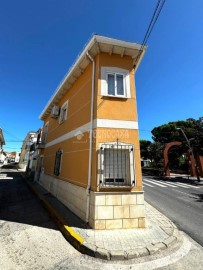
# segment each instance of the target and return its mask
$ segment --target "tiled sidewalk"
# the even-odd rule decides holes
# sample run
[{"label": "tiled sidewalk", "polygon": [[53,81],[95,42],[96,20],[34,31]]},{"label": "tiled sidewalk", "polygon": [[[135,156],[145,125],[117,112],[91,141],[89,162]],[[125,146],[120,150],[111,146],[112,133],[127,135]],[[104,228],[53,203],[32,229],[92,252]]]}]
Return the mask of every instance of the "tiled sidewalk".
[{"label": "tiled sidewalk", "polygon": [[110,230],[94,230],[88,227],[89,226],[69,210],[53,196],[49,193],[37,183],[27,180],[27,182],[34,192],[38,195],[55,219],[62,231],[64,235],[78,250],[91,256],[109,260],[116,260],[129,259],[153,254],[158,251],[166,248],[176,241],[178,238],[178,231],[174,224],[166,217],[150,205],[145,202],[145,209],[146,213],[147,227],[143,229],[132,229]]}]

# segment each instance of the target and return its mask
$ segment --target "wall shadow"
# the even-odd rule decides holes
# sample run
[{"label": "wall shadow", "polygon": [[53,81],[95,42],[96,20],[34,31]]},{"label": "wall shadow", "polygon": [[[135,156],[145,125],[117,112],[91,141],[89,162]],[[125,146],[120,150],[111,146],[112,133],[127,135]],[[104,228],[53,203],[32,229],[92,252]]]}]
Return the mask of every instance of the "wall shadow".
[{"label": "wall shadow", "polygon": [[59,230],[50,215],[42,205],[39,199],[30,189],[22,177],[22,173],[14,170],[10,171],[12,167],[11,165],[7,166],[3,166],[0,171],[0,220],[19,223],[31,225],[50,229]]}]

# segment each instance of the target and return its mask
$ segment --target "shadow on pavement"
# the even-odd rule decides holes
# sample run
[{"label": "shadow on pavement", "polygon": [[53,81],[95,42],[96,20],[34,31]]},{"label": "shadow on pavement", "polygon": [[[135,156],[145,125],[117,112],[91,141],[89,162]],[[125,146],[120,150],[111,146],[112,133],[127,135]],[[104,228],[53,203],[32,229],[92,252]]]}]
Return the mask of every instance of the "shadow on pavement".
[{"label": "shadow on pavement", "polygon": [[[0,220],[2,220],[37,226],[51,229],[58,230],[58,229],[48,212],[45,209],[38,198],[30,189],[23,178],[20,172],[16,171],[15,167],[10,166],[3,166],[0,170]],[[9,169],[14,168],[12,171]]]},{"label": "shadow on pavement", "polygon": [[203,193],[190,193],[193,195],[196,202],[203,202]]}]

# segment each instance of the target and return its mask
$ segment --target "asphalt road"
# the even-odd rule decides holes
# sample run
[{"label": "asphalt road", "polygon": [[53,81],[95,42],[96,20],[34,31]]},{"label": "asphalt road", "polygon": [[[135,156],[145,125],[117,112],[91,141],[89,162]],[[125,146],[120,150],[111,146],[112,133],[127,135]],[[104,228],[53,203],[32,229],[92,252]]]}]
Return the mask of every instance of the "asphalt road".
[{"label": "asphalt road", "polygon": [[143,183],[145,194],[145,200],[148,202],[173,221],[179,229],[185,232],[193,238],[197,242],[203,247],[203,181],[199,182],[192,180],[176,179],[169,181],[154,179],[153,177],[145,176],[143,178]]},{"label": "asphalt road", "polygon": [[201,270],[203,263],[203,248],[193,241],[185,234],[183,238],[183,242],[178,242],[177,245],[163,251],[158,254],[131,260],[114,262],[101,260],[82,254],[73,248],[66,240],[58,229],[48,213],[42,205],[39,200],[31,191],[21,176],[21,173],[16,171],[16,169],[9,165],[9,168],[0,168],[0,269],[5,270],[61,270],[91,270],[152,270],[156,269],[171,270],[187,270]]}]

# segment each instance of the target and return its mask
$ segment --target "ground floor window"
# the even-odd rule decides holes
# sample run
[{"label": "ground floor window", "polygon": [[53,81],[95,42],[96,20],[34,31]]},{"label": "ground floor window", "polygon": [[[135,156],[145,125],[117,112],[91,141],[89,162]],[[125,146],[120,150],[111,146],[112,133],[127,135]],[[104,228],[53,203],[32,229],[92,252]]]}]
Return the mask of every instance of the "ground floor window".
[{"label": "ground floor window", "polygon": [[134,147],[133,145],[118,143],[112,143],[108,144],[102,144],[100,148],[100,158],[99,156],[100,163],[99,168],[100,166],[99,173],[99,182],[101,186],[131,186],[135,183],[135,179],[134,156]]},{"label": "ground floor window", "polygon": [[60,175],[61,165],[62,154],[62,150],[60,148],[56,153],[55,159],[54,170],[54,175],[58,176]]}]

